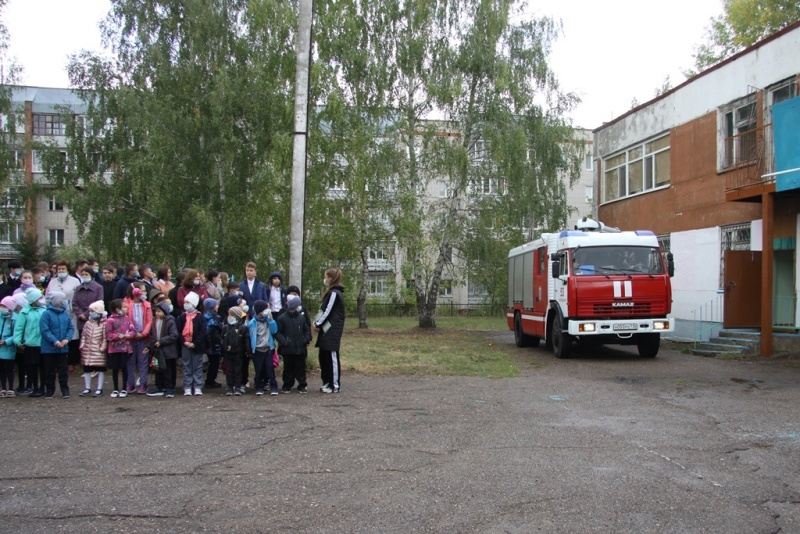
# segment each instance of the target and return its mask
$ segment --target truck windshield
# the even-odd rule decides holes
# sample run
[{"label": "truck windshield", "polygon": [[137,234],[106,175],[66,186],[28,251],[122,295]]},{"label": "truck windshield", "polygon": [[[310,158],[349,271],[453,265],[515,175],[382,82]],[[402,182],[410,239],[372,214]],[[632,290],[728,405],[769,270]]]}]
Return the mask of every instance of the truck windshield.
[{"label": "truck windshield", "polygon": [[617,246],[609,246],[605,247],[580,247],[571,251],[572,265],[572,273],[578,275],[594,275],[627,274],[632,275],[641,274],[648,275],[664,273],[662,257],[659,249],[655,247]]}]

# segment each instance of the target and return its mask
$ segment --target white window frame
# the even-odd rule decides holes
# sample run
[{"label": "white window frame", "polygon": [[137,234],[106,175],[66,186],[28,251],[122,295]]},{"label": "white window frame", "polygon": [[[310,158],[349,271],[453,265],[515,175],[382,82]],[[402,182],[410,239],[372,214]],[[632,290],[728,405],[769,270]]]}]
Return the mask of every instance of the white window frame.
[{"label": "white window frame", "polygon": [[450,194],[448,181],[440,180],[438,183],[438,194],[439,198],[449,198]]},{"label": "white window frame", "polygon": [[52,194],[48,200],[48,211],[53,212],[64,212],[64,207],[63,203],[59,202],[55,194]]},{"label": "white window frame", "polygon": [[439,297],[449,298],[453,298],[453,281],[448,279],[441,279],[439,286]]},{"label": "white window frame", "polygon": [[718,171],[724,171],[755,160],[757,151],[756,142],[756,133],[758,126],[758,115],[756,95],[752,94],[719,108],[718,119]]},{"label": "white window frame", "polygon": [[64,245],[65,233],[65,229],[48,229],[48,237],[50,245],[54,247],[59,247]]},{"label": "white window frame", "polygon": [[373,296],[386,296],[388,293],[388,277],[384,274],[368,274],[368,295]]},{"label": "white window frame", "polygon": [[[649,138],[626,149],[611,154],[602,160],[603,173],[601,177],[602,183],[602,203],[607,203],[642,194],[667,188],[671,185],[670,155],[671,145],[670,132]],[[666,164],[666,178],[660,183],[656,182],[659,172]],[[614,196],[609,194],[612,182],[616,190]],[[636,178],[642,181],[638,184],[632,183]],[[632,191],[632,184],[639,188]]]},{"label": "white window frame", "polygon": [[8,244],[21,242],[25,234],[25,222],[20,220],[10,219],[12,220],[4,220],[0,221],[0,243]]},{"label": "white window frame", "polygon": [[584,195],[585,193],[585,199],[587,203],[592,204],[593,204],[594,200],[594,186],[592,185],[587,185],[583,188],[585,189]]}]

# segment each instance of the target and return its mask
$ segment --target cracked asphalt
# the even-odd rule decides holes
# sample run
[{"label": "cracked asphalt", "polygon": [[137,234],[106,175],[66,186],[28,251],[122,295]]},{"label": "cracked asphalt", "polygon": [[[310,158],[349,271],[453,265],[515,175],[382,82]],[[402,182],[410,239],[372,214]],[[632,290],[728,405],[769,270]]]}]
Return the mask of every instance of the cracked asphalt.
[{"label": "cracked asphalt", "polygon": [[[706,359],[664,349],[656,359],[642,359],[628,349],[578,351],[570,360],[558,360],[541,348],[516,350],[521,373],[514,379],[343,375],[341,394],[292,394],[279,396],[142,398],[0,399],[3,450],[0,459],[0,523],[8,532],[318,532],[609,533],[747,533],[800,532],[800,368],[793,359],[760,363]],[[71,374],[72,393],[82,390],[79,372]],[[501,334],[497,343],[514,344],[511,335]]]}]

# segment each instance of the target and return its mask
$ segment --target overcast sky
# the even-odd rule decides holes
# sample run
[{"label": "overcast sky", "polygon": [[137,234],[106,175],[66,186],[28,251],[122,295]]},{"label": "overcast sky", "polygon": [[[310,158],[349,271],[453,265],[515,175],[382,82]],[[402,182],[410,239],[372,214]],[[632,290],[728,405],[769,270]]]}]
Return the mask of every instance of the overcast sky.
[{"label": "overcast sky", "polygon": [[[563,89],[579,94],[583,103],[570,115],[576,126],[595,128],[629,110],[634,99],[641,103],[651,100],[668,75],[673,87],[684,81],[682,71],[693,66],[692,54],[694,47],[702,41],[710,18],[722,13],[722,0],[674,0],[670,2],[654,2],[650,0],[577,0],[543,1],[531,0],[530,12],[563,20],[563,34],[554,47],[551,63]],[[22,84],[49,87],[69,87],[66,71],[67,56],[82,49],[99,50],[101,45],[98,24],[107,12],[110,0],[10,0],[3,17],[10,33],[10,52],[24,68]]]}]

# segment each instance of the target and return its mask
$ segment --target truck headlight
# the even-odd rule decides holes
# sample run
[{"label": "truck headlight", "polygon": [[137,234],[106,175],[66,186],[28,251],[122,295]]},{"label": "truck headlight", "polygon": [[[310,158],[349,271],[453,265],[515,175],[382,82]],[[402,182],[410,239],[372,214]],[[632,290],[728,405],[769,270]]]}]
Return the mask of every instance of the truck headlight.
[{"label": "truck headlight", "polygon": [[579,332],[595,332],[595,324],[593,323],[582,323],[581,325],[580,323],[578,328]]},{"label": "truck headlight", "polygon": [[654,321],[653,326],[654,330],[668,330],[669,328],[669,321]]}]

